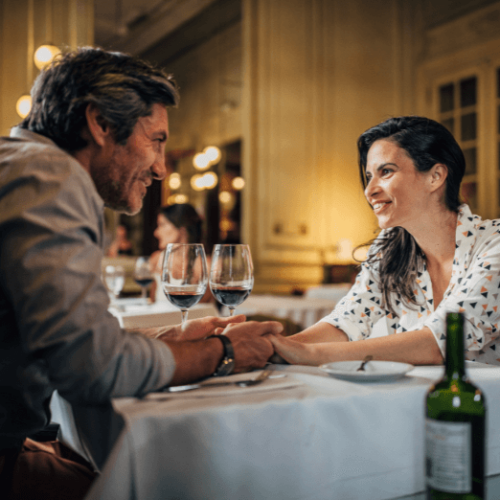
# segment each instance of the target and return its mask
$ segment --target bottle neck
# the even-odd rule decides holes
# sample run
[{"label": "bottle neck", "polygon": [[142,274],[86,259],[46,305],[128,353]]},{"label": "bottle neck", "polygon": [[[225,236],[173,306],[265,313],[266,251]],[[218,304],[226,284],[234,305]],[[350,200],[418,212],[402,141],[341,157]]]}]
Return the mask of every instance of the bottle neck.
[{"label": "bottle neck", "polygon": [[464,335],[464,319],[462,314],[458,313],[451,313],[447,315],[447,330],[445,372],[448,378],[460,378],[465,376]]}]

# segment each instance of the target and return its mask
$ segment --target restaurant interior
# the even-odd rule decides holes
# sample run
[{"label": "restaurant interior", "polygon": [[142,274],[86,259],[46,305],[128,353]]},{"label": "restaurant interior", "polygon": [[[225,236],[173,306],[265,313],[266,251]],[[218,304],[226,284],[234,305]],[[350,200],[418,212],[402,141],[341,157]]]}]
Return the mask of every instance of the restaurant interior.
[{"label": "restaurant interior", "polygon": [[[48,44],[64,50],[82,45],[95,45],[138,55],[165,68],[175,76],[182,98],[178,108],[169,110],[170,136],[167,145],[168,177],[150,188],[142,212],[134,218],[107,212],[108,242],[112,241],[121,222],[128,228],[134,255],[148,255],[158,248],[154,233],[158,206],[182,202],[192,203],[204,220],[205,245],[209,251],[215,243],[234,241],[250,244],[255,272],[254,293],[299,294],[322,283],[350,281],[359,255],[352,250],[376,236],[377,224],[363,196],[358,177],[356,141],[361,132],[388,117],[416,113],[438,119],[453,131],[469,160],[462,194],[476,213],[489,218],[500,216],[499,170],[500,36],[500,2],[489,0],[376,1],[370,0],[147,0],[2,0],[0,14],[0,131],[4,136],[20,119],[16,106],[21,97],[27,95],[38,70],[33,57],[39,46]],[[220,159],[203,164],[203,152],[212,145],[218,148]]]},{"label": "restaurant interior", "polygon": [[[54,54],[87,45],[134,54],[172,73],[180,91],[180,106],[168,110],[170,134],[166,147],[167,177],[149,187],[141,212],[131,217],[106,209],[106,265],[122,264],[128,273],[120,296],[131,299],[142,292],[132,277],[136,257],[152,255],[159,247],[155,234],[159,207],[191,203],[203,221],[203,242],[208,255],[218,243],[243,243],[251,248],[254,281],[248,316],[283,319],[291,334],[316,323],[347,292],[367,251],[363,244],[373,240],[379,229],[359,182],[357,140],[364,130],[392,116],[424,115],[443,123],[455,136],[468,162],[461,193],[473,212],[488,219],[500,217],[500,0],[0,0],[0,132],[3,137],[29,112],[29,91],[41,68]],[[87,499],[138,498],[293,498],[424,499],[423,399],[430,383],[440,377],[442,366],[422,366],[393,385],[344,384],[315,368],[281,365],[268,386],[227,394],[191,391],[185,396],[161,392],[138,398],[117,398],[109,408],[80,408],[76,415],[65,400],[53,398],[52,413],[66,442],[104,472]],[[114,310],[123,328],[152,327],[179,322],[180,312],[157,307],[146,314],[135,308]],[[500,412],[500,390],[497,367],[482,365],[474,371],[487,389],[492,416]],[[496,477],[494,493],[500,491],[500,429],[489,426],[488,476]],[[131,244],[127,256],[114,256],[110,251],[122,225]],[[200,304],[189,311],[190,319],[218,313],[214,304]]]}]

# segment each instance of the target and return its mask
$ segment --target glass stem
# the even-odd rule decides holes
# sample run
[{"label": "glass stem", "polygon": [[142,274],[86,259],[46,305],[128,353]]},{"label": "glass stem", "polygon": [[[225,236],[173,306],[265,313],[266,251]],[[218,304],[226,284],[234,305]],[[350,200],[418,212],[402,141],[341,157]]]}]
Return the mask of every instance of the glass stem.
[{"label": "glass stem", "polygon": [[233,308],[229,308],[229,317],[230,317],[234,316],[234,313],[235,309]]},{"label": "glass stem", "polygon": [[187,320],[188,316],[188,311],[187,309],[185,310],[181,310],[181,322],[182,326],[184,326]]},{"label": "glass stem", "polygon": [[142,287],[141,294],[141,298],[146,299],[147,297],[147,289],[146,287]]}]

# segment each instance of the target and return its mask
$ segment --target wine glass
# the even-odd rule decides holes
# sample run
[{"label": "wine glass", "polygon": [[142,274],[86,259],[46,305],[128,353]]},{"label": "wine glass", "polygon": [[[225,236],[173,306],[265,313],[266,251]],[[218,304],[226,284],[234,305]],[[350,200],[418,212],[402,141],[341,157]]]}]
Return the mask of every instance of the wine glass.
[{"label": "wine glass", "polygon": [[104,272],[104,280],[107,288],[111,295],[112,295],[112,299],[117,299],[120,293],[124,286],[125,280],[125,271],[122,266],[106,265]]},{"label": "wine glass", "polygon": [[188,309],[199,302],[205,293],[207,286],[208,278],[206,258],[205,252],[202,244],[168,244],[165,253],[162,272],[162,284],[163,290],[170,302],[181,309],[182,325],[187,321]]},{"label": "wine glass", "polygon": [[133,276],[135,281],[141,288],[141,298],[147,300],[147,291],[148,287],[153,283],[154,277],[151,268],[149,257],[138,257],[136,261]]},{"label": "wine glass", "polygon": [[254,281],[252,260],[249,246],[240,244],[235,245],[229,244],[220,244],[215,246],[212,258],[212,263],[209,282],[211,290],[216,299],[223,305],[229,308],[230,316],[233,316],[235,308],[241,304],[248,296],[252,290]]}]

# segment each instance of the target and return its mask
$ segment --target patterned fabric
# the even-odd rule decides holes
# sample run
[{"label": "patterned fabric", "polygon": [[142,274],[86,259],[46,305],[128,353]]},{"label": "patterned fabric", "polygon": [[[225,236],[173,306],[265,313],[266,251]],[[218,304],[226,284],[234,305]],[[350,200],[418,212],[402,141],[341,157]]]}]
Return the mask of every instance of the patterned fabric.
[{"label": "patterned fabric", "polygon": [[[333,312],[321,320],[329,323],[344,331],[351,341],[369,338],[374,324],[381,318],[385,318],[388,333],[392,334],[421,329],[426,326],[432,330],[443,356],[445,352],[446,331],[445,320],[447,312],[463,312],[466,319],[466,359],[491,364],[500,364],[500,311],[498,298],[500,293],[500,220],[482,220],[478,215],[472,215],[468,205],[462,205],[459,210],[456,234],[456,247],[450,283],[439,305],[435,310],[431,280],[425,265],[418,274],[414,292],[418,305],[409,306],[396,298],[393,305],[397,315],[393,315],[386,309],[378,281],[378,266],[363,263],[361,271],[349,293],[341,300]],[[370,249],[369,254],[375,254],[379,249],[376,241]]]}]

